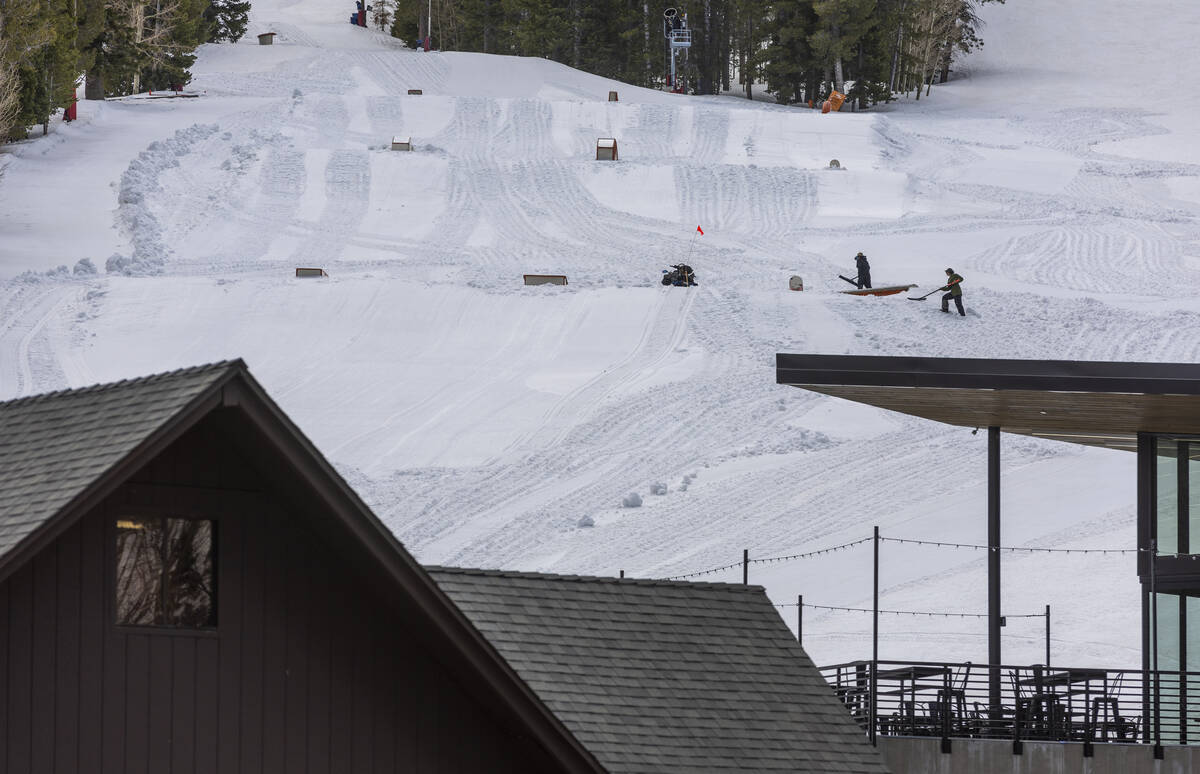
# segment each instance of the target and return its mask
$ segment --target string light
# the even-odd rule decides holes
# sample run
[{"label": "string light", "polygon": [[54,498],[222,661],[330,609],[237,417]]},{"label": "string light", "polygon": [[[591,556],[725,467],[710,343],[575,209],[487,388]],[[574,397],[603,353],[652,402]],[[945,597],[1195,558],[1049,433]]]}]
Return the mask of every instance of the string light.
[{"label": "string light", "polygon": [[874,538],[865,538],[837,546],[813,551],[785,556],[766,558],[752,559],[748,560],[750,564],[761,563],[769,563],[796,560],[818,555],[842,550],[847,548],[866,543],[871,542]]},{"label": "string light", "polygon": [[[921,611],[901,611],[880,609],[878,612],[881,614],[952,618],[988,618],[990,614],[966,613],[952,613]],[[872,613],[877,612],[871,608],[858,608],[818,605],[805,602],[802,607],[834,611],[844,611],[849,612]],[[1046,613],[1033,614],[1005,615],[1005,619],[1032,618],[1046,618]],[[797,607],[801,603],[775,603],[778,608]]]},{"label": "string light", "polygon": [[977,550],[994,550],[1014,553],[1021,552],[1036,553],[1123,554],[1136,553],[1149,550],[1136,548],[1126,549],[1103,548],[1099,549],[1075,548],[1056,548],[1029,546],[1002,546],[994,547],[977,544],[885,537],[880,536],[880,540],[886,542]]},{"label": "string light", "polygon": [[737,563],[683,575],[671,576],[662,579],[667,581],[680,580],[708,575],[715,573],[724,571],[742,566],[742,561]]},{"label": "string light", "polygon": [[[1200,554],[1184,553],[1156,553],[1147,548],[1118,549],[1114,548],[1061,548],[1030,546],[1001,546],[995,547],[979,544],[890,537],[879,536],[879,541],[884,542],[929,546],[947,548],[991,551],[992,550],[1010,553],[1045,553],[1121,555],[1143,553],[1152,553],[1159,558],[1187,559],[1194,561],[1200,559]],[[794,554],[774,557],[749,559],[714,568],[686,574],[667,577],[663,580],[683,580],[723,572],[750,564],[774,563],[799,560],[843,550],[874,541],[873,536],[835,546]]]},{"label": "string light", "polygon": [[[874,538],[865,538],[840,545],[792,555],[776,557],[748,559],[748,564],[772,563],[796,560],[838,551],[862,544],[871,542]],[[744,566],[745,562],[738,562],[724,566],[682,575],[666,577],[662,580],[680,580],[717,573]]]}]

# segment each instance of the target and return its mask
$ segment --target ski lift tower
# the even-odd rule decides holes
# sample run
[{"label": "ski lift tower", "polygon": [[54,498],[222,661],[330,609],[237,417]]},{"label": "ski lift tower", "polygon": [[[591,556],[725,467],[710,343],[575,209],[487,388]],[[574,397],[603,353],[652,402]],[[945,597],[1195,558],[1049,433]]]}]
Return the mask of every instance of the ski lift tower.
[{"label": "ski lift tower", "polygon": [[672,91],[681,93],[682,89],[677,86],[676,65],[676,55],[679,50],[691,48],[691,31],[687,26],[687,19],[686,14],[681,14],[674,6],[664,10],[664,34],[669,44],[671,68],[668,84]]}]

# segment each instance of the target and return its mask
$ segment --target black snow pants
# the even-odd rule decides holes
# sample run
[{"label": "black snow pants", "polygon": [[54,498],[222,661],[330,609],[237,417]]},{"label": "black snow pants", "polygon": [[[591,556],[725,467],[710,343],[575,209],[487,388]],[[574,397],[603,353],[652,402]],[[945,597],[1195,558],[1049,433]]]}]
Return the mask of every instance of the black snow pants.
[{"label": "black snow pants", "polygon": [[868,289],[872,288],[870,273],[869,269],[864,270],[860,270],[857,279],[857,284],[860,289],[864,288]]},{"label": "black snow pants", "polygon": [[959,314],[965,316],[964,308],[961,295],[956,295],[952,292],[947,292],[942,296],[941,309],[944,312],[948,312],[949,301],[950,302],[952,298]]}]

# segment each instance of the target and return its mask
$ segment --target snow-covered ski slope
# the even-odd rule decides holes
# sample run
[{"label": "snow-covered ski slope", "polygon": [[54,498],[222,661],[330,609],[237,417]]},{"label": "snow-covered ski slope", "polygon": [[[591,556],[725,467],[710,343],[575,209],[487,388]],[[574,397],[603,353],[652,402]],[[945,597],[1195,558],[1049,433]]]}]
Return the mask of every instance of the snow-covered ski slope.
[{"label": "snow-covered ski slope", "polygon": [[[82,103],[79,122],[0,152],[0,399],[124,378],[238,356],[422,562],[575,573],[669,577],[762,557],[784,556],[867,538],[877,523],[885,536],[985,542],[986,437],[775,385],[775,352],[1197,362],[1200,357],[1200,161],[1195,156],[1200,110],[1178,94],[1179,74],[1196,69],[1200,5],[1160,0],[1014,0],[985,10],[987,47],[930,97],[856,114],[829,115],[737,99],[686,97],[633,88],[538,59],[415,52],[378,33],[349,26],[343,0],[255,0],[250,33],[240,44],[204,47],[194,70],[199,98]],[[1138,588],[1130,555],[1005,555],[1005,661],[1041,661],[1043,621],[1018,618],[1052,604],[1056,663],[1138,665]],[[1127,548],[1135,545],[1133,455],[1004,437],[1005,544]],[[985,613],[983,552],[887,545],[882,548],[883,609]],[[870,545],[750,569],[778,603],[870,607]],[[884,616],[882,657],[986,659],[984,620]],[[968,317],[939,314],[937,296],[922,302],[839,294],[859,249],[870,257],[876,284],[940,285],[947,265],[963,274]],[[804,642],[819,663],[870,656],[870,615],[809,609]],[[697,269],[698,288],[662,288],[660,270],[683,259]],[[523,287],[522,273],[568,274],[569,286]],[[620,162],[593,161],[596,138],[618,138]],[[294,279],[295,266],[323,266],[329,279]],[[99,275],[54,272],[88,257]],[[392,136],[412,136],[415,153],[388,151]],[[144,277],[104,273],[111,255]],[[740,582],[740,567],[703,577]],[[631,491],[644,498],[641,508],[620,507]],[[262,31],[277,32],[273,47],[255,45]],[[803,276],[805,292],[787,290],[790,275]]]}]

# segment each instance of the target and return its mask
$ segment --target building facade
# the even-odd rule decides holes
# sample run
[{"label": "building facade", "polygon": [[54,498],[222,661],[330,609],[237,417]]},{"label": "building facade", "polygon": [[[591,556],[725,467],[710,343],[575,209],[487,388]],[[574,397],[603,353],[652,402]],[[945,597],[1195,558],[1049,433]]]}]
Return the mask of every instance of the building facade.
[{"label": "building facade", "polygon": [[[761,588],[495,573],[422,568],[254,380],[241,360],[0,403],[0,774],[403,773],[744,771],[751,757],[753,770],[871,774],[886,770],[790,635]],[[724,699],[747,664],[757,664],[743,702]],[[661,658],[651,677],[634,650],[621,650],[630,640]],[[702,608],[732,622],[724,632],[692,614]],[[527,610],[535,597],[544,603],[534,617]]]},{"label": "building facade", "polygon": [[1000,653],[1000,435],[1004,432],[1127,451],[1137,454],[1138,571],[1142,592],[1142,675],[1146,725],[1142,738],[1160,745],[1195,743],[1200,735],[1200,365],[1185,363],[1147,363],[781,354],[777,355],[777,382],[962,427],[988,430],[989,656],[989,664],[1003,664]]}]

